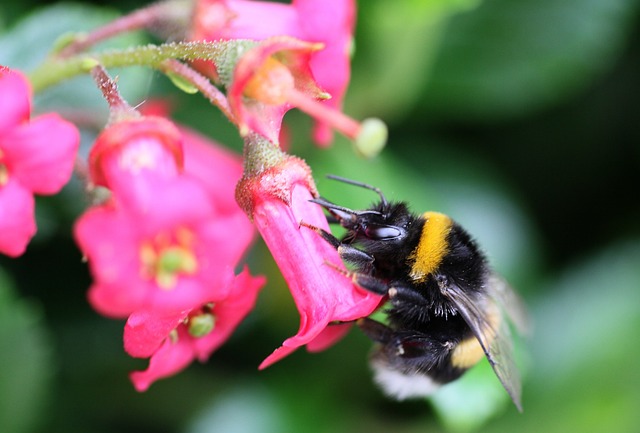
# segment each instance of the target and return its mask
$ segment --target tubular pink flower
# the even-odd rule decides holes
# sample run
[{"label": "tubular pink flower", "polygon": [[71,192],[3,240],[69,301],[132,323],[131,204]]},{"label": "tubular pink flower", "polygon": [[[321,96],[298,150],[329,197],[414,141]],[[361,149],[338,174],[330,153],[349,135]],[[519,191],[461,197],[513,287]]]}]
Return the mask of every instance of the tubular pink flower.
[{"label": "tubular pink flower", "polygon": [[335,322],[349,322],[367,316],[378,307],[381,297],[357,288],[347,277],[331,266],[341,266],[341,261],[335,249],[314,232],[300,225],[300,221],[328,230],[328,224],[321,208],[308,201],[316,195],[308,166],[297,158],[285,156],[280,162],[254,175],[244,178],[238,186],[237,195],[239,202],[252,218],[273,256],[287,282],[301,316],[300,327],[296,335],[284,341],[283,345],[263,361],[259,368],[265,368],[296,350],[300,346],[307,345],[310,350],[322,350],[330,346],[345,334],[346,326],[340,326],[334,329],[328,326]]},{"label": "tubular pink flower", "polygon": [[[223,291],[212,294],[209,287],[227,287],[222,279],[228,269],[233,269],[253,238],[253,232],[247,229],[247,223],[236,217],[216,214],[207,193],[195,179],[182,176],[171,178],[146,173],[145,175],[131,175],[130,189],[123,189],[108,203],[88,210],[75,224],[75,239],[88,260],[95,280],[88,295],[94,309],[108,316],[125,317],[137,310],[158,310],[166,313],[184,310],[211,300],[223,299],[228,295]],[[122,173],[121,178],[124,184],[127,176]]]},{"label": "tubular pink flower", "polygon": [[229,282],[228,296],[221,300],[204,304],[199,308],[181,312],[167,316],[159,316],[153,312],[143,311],[132,314],[126,324],[124,334],[125,350],[133,357],[150,358],[149,367],[144,371],[133,372],[130,377],[137,391],[144,391],[156,380],[170,376],[186,368],[193,360],[206,361],[216,349],[224,343],[239,324],[254,307],[258,293],[265,281],[264,277],[252,277],[246,268]]},{"label": "tubular pink flower", "polygon": [[353,141],[361,140],[364,126],[346,115],[321,103],[318,99],[326,98],[327,94],[318,88],[309,68],[310,54],[320,46],[284,36],[269,38],[248,51],[237,61],[228,90],[229,105],[239,127],[241,135],[246,136],[251,130],[277,144],[283,116],[288,109],[295,106],[313,117],[338,130]]},{"label": "tubular pink flower", "polygon": [[278,37],[270,39],[250,50],[240,59],[236,65],[228,92],[229,105],[238,122],[241,134],[245,135],[251,130],[277,143],[284,114],[295,105],[291,101],[292,95],[301,93],[300,100],[313,101],[317,98],[322,97],[323,93],[316,85],[309,68],[310,53],[319,47],[302,41],[287,37]]},{"label": "tubular pink flower", "polygon": [[58,193],[71,177],[76,154],[79,144],[79,134],[74,125],[62,119],[56,114],[46,114],[30,120],[31,91],[28,81],[21,73],[0,66],[0,136],[0,252],[13,257],[21,255],[36,231],[33,194],[49,195]]},{"label": "tubular pink flower", "polygon": [[[355,2],[351,0],[295,0],[290,4],[270,2],[241,0],[199,0],[193,22],[192,40],[213,40],[244,39],[261,40],[276,36],[289,36],[316,44],[320,43],[325,48],[311,53],[310,68],[320,87],[331,95],[331,99],[325,100],[320,103],[335,111],[341,111],[343,98],[350,78],[350,47],[355,24]],[[331,127],[336,127],[318,117],[313,139],[320,145],[330,145],[333,137]]]}]

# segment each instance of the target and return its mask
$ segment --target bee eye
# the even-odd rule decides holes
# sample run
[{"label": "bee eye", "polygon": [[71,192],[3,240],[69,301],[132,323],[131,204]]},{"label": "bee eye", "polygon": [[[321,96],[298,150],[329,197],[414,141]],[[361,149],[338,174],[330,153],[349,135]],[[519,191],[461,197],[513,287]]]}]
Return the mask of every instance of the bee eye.
[{"label": "bee eye", "polygon": [[365,234],[368,238],[378,240],[383,240],[394,239],[399,237],[403,234],[402,230],[397,227],[393,226],[381,225],[369,225],[365,230]]}]

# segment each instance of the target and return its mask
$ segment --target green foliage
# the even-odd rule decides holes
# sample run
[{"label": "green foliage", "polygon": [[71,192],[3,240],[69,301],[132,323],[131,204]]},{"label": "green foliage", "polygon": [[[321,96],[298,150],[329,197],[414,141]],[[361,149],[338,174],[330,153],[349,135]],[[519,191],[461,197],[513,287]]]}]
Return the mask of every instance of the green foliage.
[{"label": "green foliage", "polygon": [[[55,47],[57,42],[62,38],[68,39],[71,30],[78,34],[95,28],[118,17],[118,13],[111,9],[79,4],[63,3],[36,10],[28,14],[3,35],[0,36],[0,64],[28,72],[41,63]],[[107,110],[100,93],[89,76],[85,76],[70,81],[39,94],[36,103],[40,110],[65,110],[76,113],[80,110],[88,110],[92,113],[101,113],[105,121]],[[133,103],[142,100],[148,94],[152,81],[152,71],[139,68],[129,68],[125,70],[115,70],[114,74],[119,76],[119,88],[124,97]],[[144,44],[148,39],[141,33],[130,33],[97,45],[97,49],[113,48]],[[91,118],[86,121],[97,121]]]},{"label": "green foliage", "polygon": [[0,351],[1,355],[0,370],[0,423],[3,433],[26,433],[41,425],[45,414],[45,406],[52,395],[52,376],[57,367],[53,357],[51,336],[44,324],[42,306],[31,300],[18,298],[10,278],[0,266]]},{"label": "green foliage", "polygon": [[[637,118],[638,61],[638,0],[454,0],[411,1],[361,0],[353,75],[345,111],[357,117],[376,116],[391,124],[389,146],[374,160],[358,159],[345,139],[338,137],[331,149],[318,149],[309,142],[309,119],[297,112],[286,115],[291,135],[291,153],[303,157],[313,169],[320,192],[327,199],[355,208],[367,207],[376,195],[324,178],[329,172],[379,186],[391,200],[408,200],[414,211],[437,210],[448,213],[476,236],[495,266],[527,300],[534,320],[534,336],[522,342],[524,415],[516,411],[486,362],[427,401],[397,403],[385,398],[372,382],[366,359],[371,343],[355,330],[336,346],[317,355],[299,351],[261,373],[255,367],[297,327],[299,318],[279,272],[261,242],[247,257],[253,272],[267,274],[269,282],[248,322],[204,365],[194,365],[178,376],[155,384],[144,394],[134,392],[126,372],[147,367],[144,361],[128,359],[121,346],[122,323],[106,320],[90,310],[85,298],[90,279],[69,234],[69,222],[86,206],[79,183],[73,183],[59,196],[39,201],[39,236],[23,257],[0,262],[0,408],[1,432],[276,432],[558,432],[629,432],[637,430],[640,376],[637,369],[640,292],[640,237],[637,192],[639,160]],[[92,28],[117,16],[116,11],[87,4],[57,4],[33,11],[28,3],[0,5],[0,64],[29,71],[48,54],[60,34]],[[171,95],[176,119],[238,150],[238,133],[199,95],[188,95],[146,70],[115,71],[124,96],[132,105],[158,94]],[[42,93],[34,105],[39,112],[54,109],[99,114],[95,124],[103,126],[107,108],[89,77],[81,77]],[[119,46],[146,42],[146,35],[134,34],[112,42]]]},{"label": "green foliage", "polygon": [[525,114],[563,101],[586,88],[618,59],[631,31],[638,8],[638,0],[486,0],[479,8],[471,12],[458,15],[452,19],[443,39],[420,105],[431,116],[459,119],[488,120]]}]

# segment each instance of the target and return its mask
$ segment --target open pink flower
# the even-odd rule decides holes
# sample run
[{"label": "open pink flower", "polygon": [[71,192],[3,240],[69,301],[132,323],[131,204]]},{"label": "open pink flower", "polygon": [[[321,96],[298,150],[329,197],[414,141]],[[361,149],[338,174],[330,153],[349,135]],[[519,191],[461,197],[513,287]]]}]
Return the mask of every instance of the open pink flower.
[{"label": "open pink flower", "polygon": [[49,195],[57,193],[70,179],[79,143],[79,134],[74,125],[62,119],[56,114],[46,114],[30,120],[31,104],[31,89],[25,77],[19,72],[0,66],[0,253],[15,257],[21,255],[36,231],[34,212],[34,194]]},{"label": "open pink flower", "polygon": [[[212,40],[244,39],[261,40],[275,36],[289,36],[312,43],[322,43],[323,49],[312,52],[310,59],[310,68],[320,87],[330,94],[331,98],[321,103],[339,112],[342,107],[342,102],[350,77],[350,50],[355,21],[355,2],[351,0],[293,0],[291,4],[260,1],[236,0],[199,0],[193,22],[192,40]],[[333,136],[331,126],[319,117],[314,134],[314,138],[321,146],[330,144]]]},{"label": "open pink flower", "polygon": [[265,283],[264,277],[252,277],[246,267],[239,275],[229,281],[228,296],[223,299],[207,303],[196,309],[192,309],[165,316],[153,312],[145,311],[136,312],[130,316],[125,327],[124,338],[125,350],[133,357],[150,358],[149,367],[144,371],[133,372],[130,377],[138,391],[144,391],[156,380],[172,375],[184,369],[195,359],[205,362],[215,350],[226,341],[245,316],[253,309],[260,289]]},{"label": "open pink flower", "polygon": [[[108,316],[125,317],[137,310],[155,310],[167,312],[181,311],[212,300],[224,299],[227,295],[224,289],[228,285],[224,278],[227,270],[234,268],[253,238],[253,232],[247,229],[247,223],[237,218],[216,214],[204,188],[194,179],[183,176],[171,178],[146,173],[145,175],[131,175],[130,189],[123,189],[108,203],[89,209],[76,223],[75,238],[89,262],[94,279],[89,295],[90,303],[100,312]],[[211,287],[220,288],[217,293],[211,293]],[[123,183],[126,176],[121,174]]]},{"label": "open pink flower", "polygon": [[259,368],[264,368],[286,356],[304,344],[313,352],[328,347],[344,335],[347,329],[345,325],[330,325],[334,322],[349,322],[367,316],[378,307],[382,297],[355,287],[351,280],[328,264],[341,266],[341,261],[336,250],[313,231],[300,226],[300,221],[328,230],[328,224],[321,208],[308,201],[316,195],[308,166],[295,157],[284,157],[280,163],[253,176],[245,177],[239,185],[237,194],[241,204],[247,210],[265,241],[288,284],[301,317],[300,327],[296,335],[284,341],[283,345],[263,361]]},{"label": "open pink flower", "polygon": [[236,65],[228,92],[229,105],[239,125],[241,134],[246,135],[250,130],[264,136],[274,143],[278,142],[282,119],[287,110],[297,105],[317,104],[315,99],[323,96],[323,92],[317,86],[311,74],[309,67],[310,53],[318,47],[299,40],[287,37],[274,37],[251,49],[241,57]]}]

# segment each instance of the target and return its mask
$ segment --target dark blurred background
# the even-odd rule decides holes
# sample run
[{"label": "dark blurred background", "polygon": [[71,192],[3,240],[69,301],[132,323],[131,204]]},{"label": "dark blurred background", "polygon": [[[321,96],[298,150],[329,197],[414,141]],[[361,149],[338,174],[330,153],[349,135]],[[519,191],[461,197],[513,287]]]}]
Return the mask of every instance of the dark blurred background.
[{"label": "dark blurred background", "polygon": [[[0,432],[37,432],[470,432],[637,432],[640,428],[640,386],[638,334],[640,327],[640,121],[640,2],[636,0],[421,0],[396,2],[370,0],[360,2],[352,81],[344,111],[357,118],[379,116],[391,127],[388,147],[373,161],[360,160],[341,136],[330,149],[318,149],[309,140],[310,119],[294,110],[285,117],[291,133],[291,152],[308,160],[323,196],[354,208],[366,206],[376,197],[323,178],[328,172],[376,184],[392,199],[408,200],[415,211],[436,210],[450,214],[478,238],[495,266],[526,299],[534,319],[535,333],[518,347],[524,378],[524,414],[517,413],[485,362],[429,400],[398,403],[388,400],[373,386],[366,359],[371,343],[355,330],[336,346],[318,355],[302,350],[260,373],[256,365],[298,329],[298,317],[287,289],[264,245],[258,240],[247,259],[253,272],[266,274],[269,279],[255,310],[233,336],[206,364],[195,364],[178,376],[155,383],[146,393],[136,393],[126,377],[129,371],[146,368],[146,361],[130,359],[122,350],[122,322],[106,319],[91,310],[85,297],[91,278],[69,234],[74,220],[88,204],[76,179],[58,196],[37,199],[38,232],[25,255],[15,260],[0,257]],[[29,71],[41,61],[59,34],[94,27],[146,3],[129,1],[67,3],[26,1],[0,4],[0,64]],[[123,95],[133,104],[159,97],[171,99],[176,119],[239,151],[240,139],[224,118],[199,96],[182,94],[158,73],[134,69],[117,72]],[[35,111],[82,109],[95,114],[98,125],[106,119],[106,107],[86,76],[37,95]],[[154,41],[149,35],[137,33],[113,42],[117,46]],[[84,153],[96,132],[85,130]]]}]

